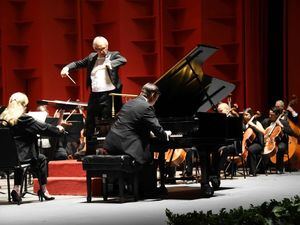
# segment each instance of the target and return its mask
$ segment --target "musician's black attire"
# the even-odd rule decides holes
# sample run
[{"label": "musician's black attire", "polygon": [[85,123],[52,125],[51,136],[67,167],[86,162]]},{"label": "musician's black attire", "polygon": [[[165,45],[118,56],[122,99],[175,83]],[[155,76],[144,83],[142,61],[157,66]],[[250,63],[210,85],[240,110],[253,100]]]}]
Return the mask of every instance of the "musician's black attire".
[{"label": "musician's black attire", "polygon": [[[221,146],[217,146],[218,150],[219,151],[213,151],[212,153],[210,171],[210,175],[220,177],[220,170],[223,170],[225,173],[225,169],[227,165],[227,161],[228,157],[233,155],[237,155],[241,153],[241,143],[242,142],[234,140],[233,143],[227,145]],[[227,117],[235,117],[235,116],[231,114],[227,114]]]},{"label": "musician's black attire", "polygon": [[[276,145],[278,148],[276,155],[276,169],[277,169],[279,173],[283,173],[284,163],[284,153],[287,153],[288,151],[288,137],[289,135],[293,135],[293,132],[287,120],[285,119],[280,119],[280,123],[281,122],[283,126],[282,130],[282,134],[278,134],[280,135],[276,138]],[[269,118],[267,118],[262,121],[262,124],[265,129],[271,125],[272,121],[271,122]]]},{"label": "musician's black attire", "polygon": [[[39,175],[40,180],[40,184],[43,185],[47,183],[47,160],[45,156],[39,153],[38,148],[38,141],[37,134],[50,137],[63,135],[63,133],[56,127],[46,123],[42,123],[37,121],[30,116],[22,115],[18,120],[16,125],[15,125],[10,128],[14,137],[19,157],[20,162],[28,162],[31,164],[31,168],[34,173]],[[15,172],[14,179],[15,185],[21,185],[23,172],[22,169],[16,169]]]},{"label": "musician's black attire", "polygon": [[[90,142],[95,132],[95,126],[96,118],[103,119],[108,119],[112,117],[111,113],[112,109],[112,97],[108,95],[111,93],[121,93],[122,89],[122,85],[118,75],[119,67],[127,62],[126,58],[121,55],[118,51],[108,52],[106,57],[110,60],[112,68],[106,67],[107,72],[111,81],[115,88],[114,90],[97,92],[92,92],[92,78],[91,80],[92,71],[98,59],[98,54],[94,52],[89,55],[85,58],[81,60],[73,62],[65,66],[69,68],[69,71],[75,70],[81,68],[86,68],[87,70],[86,83],[88,87],[90,87],[91,92],[89,98],[87,110],[86,127],[86,136],[87,142]],[[122,105],[120,97],[115,97],[115,108],[117,113],[121,106]],[[90,145],[87,145],[87,154],[94,153],[89,149]]]},{"label": "musician's black attire", "polygon": [[[248,173],[255,176],[257,171],[256,170],[257,165],[259,158],[264,146],[264,138],[263,134],[254,127],[251,127],[255,135],[255,138],[251,143],[247,144],[247,147],[246,151],[248,151],[247,163],[248,163],[250,171]],[[249,127],[247,126],[243,123],[243,131],[245,132]],[[253,120],[253,123],[255,124],[258,122],[255,120]]]},{"label": "musician's black attire", "polygon": [[287,115],[290,120],[294,123],[297,124],[299,120],[299,115],[298,114],[294,115],[289,111],[287,111],[288,115]]},{"label": "musician's black attire", "polygon": [[4,111],[6,107],[4,106],[0,106],[0,114]]},{"label": "musician's black attire", "polygon": [[[145,192],[150,191],[154,188],[156,188],[156,174],[155,167],[152,162],[153,158],[151,152],[149,151],[150,131],[152,131],[156,137],[165,141],[167,140],[167,136],[156,117],[153,106],[150,105],[143,96],[138,96],[138,97],[124,104],[119,112],[115,121],[106,137],[104,148],[109,152],[107,153],[115,155],[122,154],[127,154],[133,157],[143,167],[140,178],[141,185],[143,186]],[[150,177],[144,177],[146,172]]]}]

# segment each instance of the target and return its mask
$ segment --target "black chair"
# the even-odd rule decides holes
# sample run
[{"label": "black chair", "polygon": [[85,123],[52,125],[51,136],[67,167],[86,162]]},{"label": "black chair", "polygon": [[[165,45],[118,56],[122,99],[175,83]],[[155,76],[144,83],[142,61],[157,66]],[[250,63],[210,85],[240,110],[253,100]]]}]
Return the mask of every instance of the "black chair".
[{"label": "black chair", "polygon": [[83,169],[86,170],[87,194],[87,202],[91,202],[92,197],[91,182],[91,177],[102,177],[102,188],[103,200],[107,201],[109,193],[108,192],[108,182],[107,178],[114,177],[118,179],[119,193],[119,198],[120,202],[125,202],[125,189],[124,191],[125,183],[125,179],[128,178],[132,181],[134,199],[136,202],[139,198],[138,181],[138,174],[140,167],[133,158],[128,155],[89,155],[84,157],[82,161],[83,165]]},{"label": "black chair", "polygon": [[[24,170],[24,174],[26,173],[30,165],[29,163],[24,163],[24,164],[19,161],[18,152],[16,146],[15,141],[11,133],[10,128],[0,125],[0,156],[1,154],[0,161],[0,170],[4,172],[6,175],[7,181],[8,197],[8,201],[11,202],[10,189],[10,178],[9,174],[18,168],[22,168]],[[21,190],[23,189],[23,181],[22,183]]]},{"label": "black chair", "polygon": [[[238,171],[238,168],[241,167],[242,169],[241,175],[246,179],[246,176],[248,173],[246,165],[246,161],[242,155],[240,154],[231,154],[233,155],[229,155],[227,161],[228,159],[228,163],[224,171],[224,177],[226,180],[228,171],[232,180],[233,176],[235,176]],[[230,173],[229,171],[230,169]]]},{"label": "black chair", "polygon": [[[228,154],[227,159],[227,166],[225,167],[224,174],[224,178],[226,179],[227,177],[228,171],[231,176],[231,180],[236,174],[236,173],[240,173],[246,180],[246,175],[248,174],[247,167],[246,168],[247,163],[246,160],[241,152],[242,152],[242,148],[241,143],[240,141],[234,141],[233,144],[235,151]],[[242,168],[242,172],[239,172],[238,170],[240,166]]]}]

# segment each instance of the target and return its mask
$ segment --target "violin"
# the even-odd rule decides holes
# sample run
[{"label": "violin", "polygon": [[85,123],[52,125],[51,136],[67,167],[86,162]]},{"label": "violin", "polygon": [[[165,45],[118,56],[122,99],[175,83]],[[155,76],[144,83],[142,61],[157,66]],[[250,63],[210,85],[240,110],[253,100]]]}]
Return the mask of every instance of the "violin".
[{"label": "violin", "polygon": [[232,104],[232,93],[230,93],[227,99],[227,104],[229,108],[228,111],[224,112],[226,113],[226,117],[239,117],[238,108],[239,108],[237,103]]},{"label": "violin", "polygon": [[238,109],[238,105],[236,104],[234,104],[233,107],[232,106],[226,114],[227,117],[239,117]]}]

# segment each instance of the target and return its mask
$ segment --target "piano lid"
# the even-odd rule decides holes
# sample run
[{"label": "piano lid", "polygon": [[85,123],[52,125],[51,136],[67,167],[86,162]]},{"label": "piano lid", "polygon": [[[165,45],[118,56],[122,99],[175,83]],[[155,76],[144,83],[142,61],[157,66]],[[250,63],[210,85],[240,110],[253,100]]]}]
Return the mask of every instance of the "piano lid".
[{"label": "piano lid", "polygon": [[157,117],[181,117],[192,116],[197,112],[207,112],[212,106],[217,104],[231,93],[234,89],[235,85],[231,83],[203,74],[202,65],[206,60],[208,58],[215,53],[218,49],[214,47],[205,45],[198,45],[182,59],[155,82],[161,93],[161,95],[155,105],[156,113]]}]

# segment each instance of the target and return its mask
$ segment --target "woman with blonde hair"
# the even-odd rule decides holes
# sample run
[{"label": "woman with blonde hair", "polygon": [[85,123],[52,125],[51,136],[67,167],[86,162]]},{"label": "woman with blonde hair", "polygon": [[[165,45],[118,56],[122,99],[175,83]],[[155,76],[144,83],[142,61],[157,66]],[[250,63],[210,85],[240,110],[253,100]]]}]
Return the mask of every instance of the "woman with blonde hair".
[{"label": "woman with blonde hair", "polygon": [[[26,114],[26,110],[28,102],[28,97],[24,93],[18,92],[12,94],[9,100],[7,107],[0,115],[1,124],[9,127],[14,137],[18,153],[20,163],[30,163],[32,171],[38,175],[40,186],[41,187],[38,192],[39,200],[52,200],[55,198],[50,196],[46,188],[47,180],[47,161],[45,156],[39,153],[37,144],[38,142],[37,134],[45,136],[58,136],[63,135],[64,129],[61,125],[53,126],[49,124],[40,122],[36,120],[32,117]],[[22,201],[21,196],[20,189],[23,178],[23,169],[16,169],[14,173],[14,187],[11,193],[13,202],[19,203]]]}]

